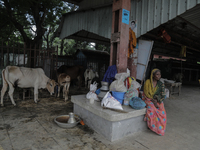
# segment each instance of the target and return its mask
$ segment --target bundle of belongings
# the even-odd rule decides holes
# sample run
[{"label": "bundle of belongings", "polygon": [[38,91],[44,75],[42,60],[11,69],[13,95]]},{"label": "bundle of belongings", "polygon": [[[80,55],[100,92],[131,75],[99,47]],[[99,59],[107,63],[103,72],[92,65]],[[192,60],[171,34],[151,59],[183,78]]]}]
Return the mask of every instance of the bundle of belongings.
[{"label": "bundle of belongings", "polygon": [[111,108],[114,109],[123,110],[122,105],[129,105],[134,109],[141,109],[145,107],[146,105],[144,101],[139,97],[139,90],[141,86],[135,79],[134,77],[130,77],[130,73],[118,73],[115,75],[115,79],[110,85],[109,90],[106,94],[102,100],[101,105],[103,107]]}]

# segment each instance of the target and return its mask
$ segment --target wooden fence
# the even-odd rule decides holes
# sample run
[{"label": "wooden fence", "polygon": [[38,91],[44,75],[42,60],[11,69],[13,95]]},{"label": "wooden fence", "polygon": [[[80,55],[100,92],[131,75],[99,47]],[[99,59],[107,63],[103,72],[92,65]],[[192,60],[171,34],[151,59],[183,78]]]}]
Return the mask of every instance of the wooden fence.
[{"label": "wooden fence", "polygon": [[[44,70],[46,75],[51,78],[53,76],[54,70],[54,63],[58,63],[57,62],[55,55],[57,55],[57,48],[51,49],[41,49],[43,48],[36,49],[36,47],[32,48],[30,47],[26,47],[26,44],[22,44],[18,43],[17,44],[13,43],[9,43],[5,44],[2,40],[0,47],[0,59],[1,57],[0,64],[0,71],[1,71],[7,66],[12,65],[24,67],[39,68],[45,69]],[[0,78],[0,86],[2,86],[2,75]]]}]

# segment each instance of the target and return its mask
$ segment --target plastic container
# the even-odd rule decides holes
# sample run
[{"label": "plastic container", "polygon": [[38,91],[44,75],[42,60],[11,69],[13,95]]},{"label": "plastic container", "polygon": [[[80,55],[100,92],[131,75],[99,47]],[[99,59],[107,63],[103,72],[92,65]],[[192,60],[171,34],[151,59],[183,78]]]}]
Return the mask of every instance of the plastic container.
[{"label": "plastic container", "polygon": [[98,89],[94,92],[98,95],[99,95],[99,94],[101,91],[102,90]]},{"label": "plastic container", "polygon": [[126,92],[118,92],[112,91],[112,96],[120,102],[120,104],[123,104],[124,96]]},{"label": "plastic container", "polygon": [[74,123],[68,123],[69,115],[59,115],[61,116],[56,116],[58,117],[54,118],[54,121],[59,127],[64,128],[70,128],[74,127],[81,121],[79,117],[75,115],[76,122]]},{"label": "plastic container", "polygon": [[74,115],[74,113],[70,112],[69,115],[68,123],[71,123],[72,124],[76,122]]}]

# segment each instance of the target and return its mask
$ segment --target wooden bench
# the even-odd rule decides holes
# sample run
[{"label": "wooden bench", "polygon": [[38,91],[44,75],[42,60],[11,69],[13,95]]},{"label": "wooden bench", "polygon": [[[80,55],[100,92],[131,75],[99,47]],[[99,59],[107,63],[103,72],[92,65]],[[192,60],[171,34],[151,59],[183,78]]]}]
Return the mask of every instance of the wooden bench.
[{"label": "wooden bench", "polygon": [[[171,97],[171,95],[176,94],[180,95],[181,91],[181,87],[182,83],[181,82],[173,83],[166,83],[165,81],[165,87],[169,87],[169,97]],[[178,91],[175,91],[176,86],[178,89]]]}]

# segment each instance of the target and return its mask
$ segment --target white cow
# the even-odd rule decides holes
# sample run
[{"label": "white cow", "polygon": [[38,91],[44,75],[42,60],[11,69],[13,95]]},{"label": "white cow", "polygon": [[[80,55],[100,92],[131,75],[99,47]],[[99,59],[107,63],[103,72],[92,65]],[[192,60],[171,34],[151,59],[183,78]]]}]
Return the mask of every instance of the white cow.
[{"label": "white cow", "polygon": [[60,87],[63,86],[63,96],[65,99],[65,103],[67,99],[68,101],[68,96],[70,84],[71,79],[70,76],[65,73],[61,73],[58,77],[58,93],[57,97],[59,97],[60,93]]},{"label": "white cow", "polygon": [[16,104],[13,98],[14,87],[17,86],[21,88],[29,88],[33,87],[34,89],[34,100],[36,104],[39,100],[38,99],[38,89],[44,88],[43,89],[47,88],[51,95],[54,93],[54,87],[58,84],[53,80],[49,79],[45,74],[42,68],[31,68],[12,66],[7,66],[6,68],[2,70],[3,88],[2,86],[1,95],[1,106],[3,106],[3,98],[8,86],[9,86],[9,92],[8,92],[12,103],[15,107],[16,105]]},{"label": "white cow", "polygon": [[[98,72],[95,72],[92,69],[86,69],[86,71],[84,72],[84,78],[85,78],[85,87],[87,87],[87,85],[88,85],[88,88],[90,88],[90,84],[91,84],[93,78],[95,78],[95,77],[99,77]],[[88,83],[88,84],[87,84]]]}]

